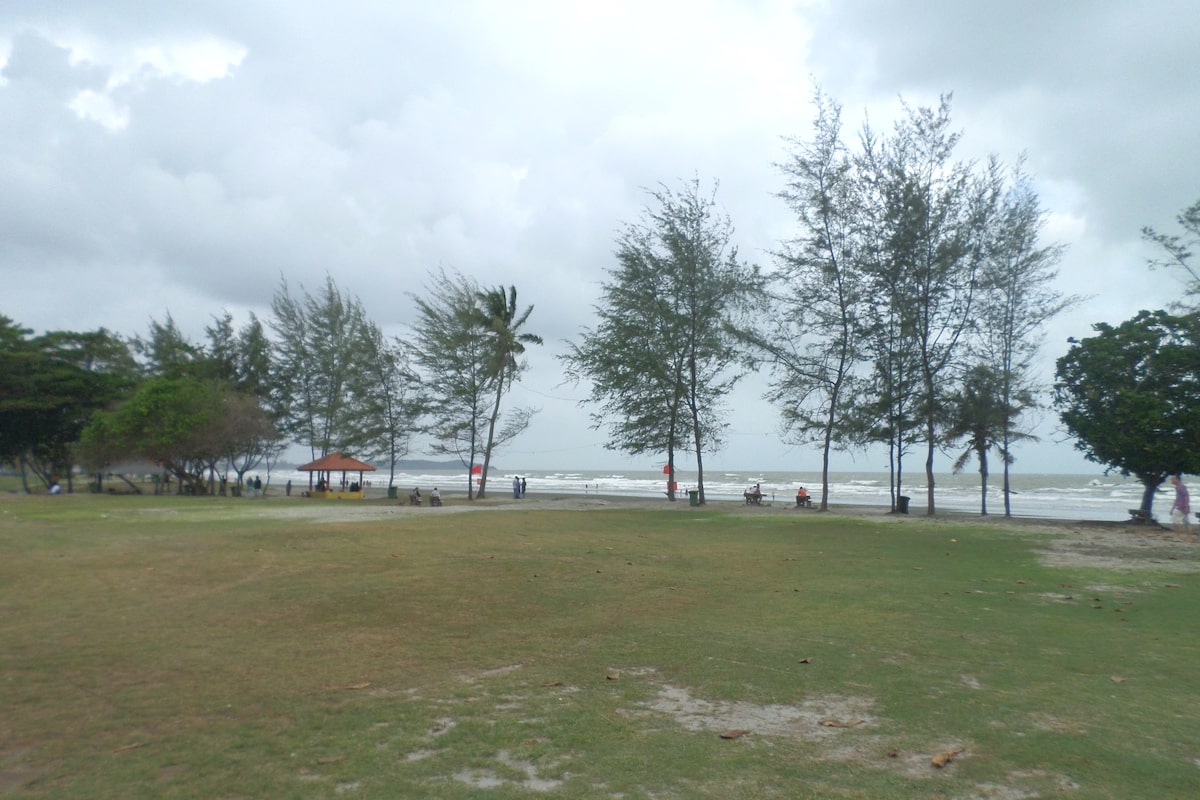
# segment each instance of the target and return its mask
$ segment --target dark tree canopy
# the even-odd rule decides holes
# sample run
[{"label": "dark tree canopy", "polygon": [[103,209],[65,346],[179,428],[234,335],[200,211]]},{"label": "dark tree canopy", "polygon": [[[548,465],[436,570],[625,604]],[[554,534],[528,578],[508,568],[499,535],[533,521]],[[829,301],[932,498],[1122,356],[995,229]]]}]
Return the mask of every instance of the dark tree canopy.
[{"label": "dark tree canopy", "polygon": [[1068,431],[1077,438],[1076,446],[1089,460],[1138,478],[1145,488],[1141,510],[1150,513],[1155,490],[1171,473],[1200,473],[1200,314],[1171,315],[1164,311],[1142,311],[1134,318],[1114,327],[1102,322],[1093,326],[1098,335],[1078,341],[1057,363],[1054,402]]},{"label": "dark tree canopy", "polygon": [[6,317],[0,316],[0,461],[10,461],[30,470],[47,484],[57,475],[69,480],[75,459],[74,444],[93,414],[113,402],[125,392],[134,379],[135,367],[127,346],[122,340],[103,329],[84,333],[56,331],[36,337]]}]

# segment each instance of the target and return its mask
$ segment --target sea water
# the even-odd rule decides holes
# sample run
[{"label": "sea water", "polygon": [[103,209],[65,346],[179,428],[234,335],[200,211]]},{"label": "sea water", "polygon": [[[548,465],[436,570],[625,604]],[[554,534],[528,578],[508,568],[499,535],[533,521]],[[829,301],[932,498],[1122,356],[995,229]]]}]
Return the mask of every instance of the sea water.
[{"label": "sea water", "polygon": [[[1023,517],[1111,521],[1128,520],[1128,510],[1140,506],[1143,488],[1135,479],[1103,474],[1024,474],[1013,472],[1010,477],[1012,515]],[[489,496],[511,497],[512,478],[517,475],[525,478],[530,496],[591,494],[666,499],[666,476],[659,470],[529,470],[490,471]],[[820,472],[798,471],[753,472],[714,469],[705,472],[705,497],[711,501],[741,501],[746,489],[758,483],[766,501],[791,506],[798,486],[806,486],[815,503],[819,503],[822,489]],[[845,505],[890,508],[891,497],[888,474],[874,472],[832,472],[829,477],[829,503],[834,506]],[[981,485],[979,473],[934,475],[936,509],[979,513],[981,506]],[[436,486],[444,493],[465,493],[469,478],[465,470],[396,471],[394,482],[403,498],[413,486],[425,493]],[[923,514],[927,506],[927,481],[923,472],[905,474],[900,494],[908,496],[913,514]],[[1005,513],[1001,474],[989,476],[986,500],[988,514],[999,515]],[[276,488],[291,479],[294,493],[308,487],[308,474],[285,470],[272,473],[271,484]],[[697,473],[681,471],[676,474],[680,500],[687,501],[687,491],[697,487]],[[365,476],[371,494],[384,491],[390,475],[383,469]],[[1159,518],[1165,520],[1174,490],[1166,483],[1153,509]],[[347,480],[358,480],[356,473]]]}]

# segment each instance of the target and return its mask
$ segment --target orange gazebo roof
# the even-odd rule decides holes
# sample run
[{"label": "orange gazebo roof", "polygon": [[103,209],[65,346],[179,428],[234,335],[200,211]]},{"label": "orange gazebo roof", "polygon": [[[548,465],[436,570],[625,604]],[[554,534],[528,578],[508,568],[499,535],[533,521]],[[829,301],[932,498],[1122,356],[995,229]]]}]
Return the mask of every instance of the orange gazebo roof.
[{"label": "orange gazebo roof", "polygon": [[307,464],[297,467],[298,471],[318,472],[325,471],[375,471],[376,467],[353,458],[345,456],[339,452],[335,452]]}]

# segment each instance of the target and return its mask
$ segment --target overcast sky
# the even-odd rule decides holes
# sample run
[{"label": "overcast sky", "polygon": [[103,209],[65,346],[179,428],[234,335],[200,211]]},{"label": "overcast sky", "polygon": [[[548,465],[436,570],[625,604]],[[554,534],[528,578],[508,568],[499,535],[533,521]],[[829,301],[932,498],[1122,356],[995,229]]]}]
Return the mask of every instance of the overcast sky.
[{"label": "overcast sky", "polygon": [[[1180,289],[1172,275],[1147,270],[1142,225],[1173,231],[1175,214],[1200,197],[1200,82],[1195,77],[1200,8],[1193,0],[1010,0],[999,2],[850,0],[783,2],[764,0],[430,2],[414,0],[135,2],[131,0],[7,0],[0,25],[0,312],[35,330],[106,328],[132,336],[168,314],[195,340],[222,310],[265,318],[281,279],[315,291],[329,273],[389,334],[404,335],[414,311],[406,292],[420,291],[431,269],[459,270],[486,285],[515,284],[521,303],[536,306],[528,327],[546,339],[509,402],[542,408],[529,431],[496,458],[506,468],[654,468],[663,462],[609,453],[576,400],[586,392],[563,381],[556,355],[590,323],[618,229],[639,216],[647,187],[693,177],[720,182],[719,202],[734,221],[741,256],[769,267],[769,252],[795,231],[777,193],[786,138],[809,135],[813,80],[843,105],[846,128],[891,127],[903,99],[923,106],[952,91],[962,159],[995,154],[1010,163],[1024,151],[1049,217],[1048,238],[1070,246],[1061,268],[1061,290],[1091,298],[1047,330],[1045,381],[1068,336],[1086,336],[1095,321],[1117,322],[1170,301]],[[818,450],[781,444],[774,411],[759,399],[763,382],[752,379],[736,394],[728,446],[705,460],[715,470],[819,469]],[[1061,437],[1049,412],[1039,430],[1044,442],[1017,452],[1020,471],[1093,471]],[[882,451],[839,457],[841,468],[884,469]]]}]

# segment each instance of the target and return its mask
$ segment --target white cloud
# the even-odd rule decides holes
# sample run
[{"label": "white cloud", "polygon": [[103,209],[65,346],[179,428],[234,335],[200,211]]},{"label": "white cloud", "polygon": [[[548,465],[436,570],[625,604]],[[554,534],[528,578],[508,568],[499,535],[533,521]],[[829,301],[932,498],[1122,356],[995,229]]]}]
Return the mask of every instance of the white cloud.
[{"label": "white cloud", "polygon": [[124,129],[129,124],[129,109],[125,107],[118,107],[109,94],[99,92],[89,89],[81,90],[66,106],[83,119],[90,120],[98,123],[109,130],[118,131]]}]

